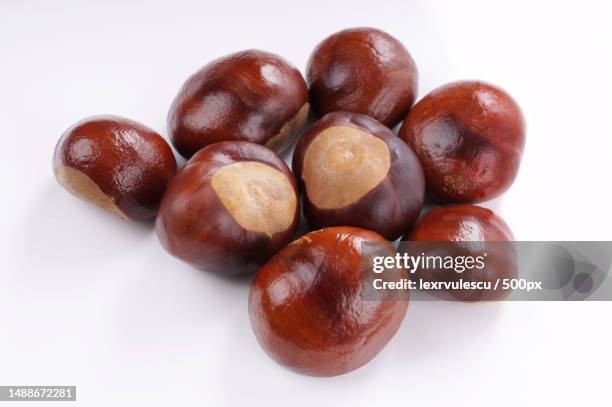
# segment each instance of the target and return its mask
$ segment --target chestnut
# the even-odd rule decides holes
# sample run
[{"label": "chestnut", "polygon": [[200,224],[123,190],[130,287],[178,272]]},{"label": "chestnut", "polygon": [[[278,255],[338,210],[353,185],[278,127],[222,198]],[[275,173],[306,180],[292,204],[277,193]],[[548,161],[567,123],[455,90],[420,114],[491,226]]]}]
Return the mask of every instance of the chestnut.
[{"label": "chestnut", "polygon": [[[374,232],[352,227],[333,227],[308,233],[284,248],[262,267],[252,282],[249,299],[249,312],[252,328],[259,343],[270,356],[280,363],[300,373],[318,376],[334,376],[359,368],[377,355],[397,331],[405,315],[409,301],[392,301],[393,292],[382,291],[379,299],[365,300],[360,292],[365,288],[362,272],[371,272],[362,268],[372,260],[366,246],[375,245],[377,252],[391,256],[395,255],[395,249],[382,237]],[[396,269],[393,271],[407,277],[404,270]]]},{"label": "chestnut", "polygon": [[300,72],[286,60],[275,54],[257,50],[247,50],[222,57],[207,64],[186,81],[171,106],[168,117],[168,126],[172,143],[183,157],[189,158],[200,149],[212,143],[223,141],[249,141],[264,145],[280,152],[287,148],[304,125],[309,111],[307,86]]},{"label": "chestnut", "polygon": [[400,129],[399,136],[412,147],[420,160],[426,175],[428,194],[432,201],[441,203],[456,202],[478,202],[496,197],[509,188],[517,175],[525,142],[525,122],[519,106],[504,90],[483,82],[465,81],[448,84],[432,91],[413,107]]},{"label": "chestnut", "polygon": [[320,115],[335,111],[347,111],[365,114],[372,117],[390,127],[395,126],[405,117],[415,100],[417,93],[417,69],[413,59],[401,42],[385,32],[372,28],[352,28],[335,33],[322,41],[315,49],[310,57],[307,68],[307,80],[313,109]]},{"label": "chestnut", "polygon": [[518,274],[517,260],[513,234],[505,221],[489,209],[469,204],[460,204],[431,210],[420,219],[410,233],[405,236],[400,243],[400,251],[408,252],[412,255],[438,255],[451,256],[456,259],[463,258],[481,259],[471,263],[482,262],[480,267],[471,267],[460,272],[449,270],[420,268],[415,274],[415,278],[425,281],[442,281],[449,282],[462,280],[468,282],[486,282],[491,284],[492,289],[475,289],[432,290],[432,294],[445,299],[453,299],[463,301],[488,301],[501,299],[509,295],[510,290],[503,289],[500,283],[495,290],[497,279],[516,278]]},{"label": "chestnut", "polygon": [[121,117],[109,115],[102,115],[87,118],[75,124],[63,133],[55,148],[53,162],[53,170],[56,178],[61,185],[74,195],[122,218],[143,221],[154,217],[167,185],[176,172],[176,162],[170,146],[158,133],[140,123]]},{"label": "chestnut", "polygon": [[414,152],[386,127],[370,117],[361,114],[345,112],[334,112],[326,115],[312,125],[299,141],[294,152],[292,168],[303,191],[305,214],[311,226],[316,229],[329,226],[355,226],[376,231],[389,240],[395,240],[412,225],[417,218],[423,205],[425,190],[425,182],[422,168]]},{"label": "chestnut", "polygon": [[161,243],[171,254],[197,268],[214,273],[229,275],[253,271],[274,254],[292,240],[299,223],[299,200],[296,183],[288,167],[272,150],[258,144],[247,142],[221,142],[207,146],[192,157],[170,183],[162,201],[156,222],[156,232]]}]

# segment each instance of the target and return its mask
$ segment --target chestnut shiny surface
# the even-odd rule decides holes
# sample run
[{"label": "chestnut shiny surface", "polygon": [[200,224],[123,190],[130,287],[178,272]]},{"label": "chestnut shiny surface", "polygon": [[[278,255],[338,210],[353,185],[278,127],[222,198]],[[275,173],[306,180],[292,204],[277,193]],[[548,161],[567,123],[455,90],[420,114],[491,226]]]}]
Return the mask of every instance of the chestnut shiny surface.
[{"label": "chestnut shiny surface", "polygon": [[77,123],[64,132],[55,149],[53,163],[56,173],[62,167],[67,167],[89,177],[125,216],[135,220],[146,220],[154,217],[167,185],[176,172],[176,162],[170,146],[157,132],[137,122],[117,116],[104,115],[90,117]]},{"label": "chestnut shiny surface", "polygon": [[[400,244],[400,251],[410,246],[403,241],[411,241],[432,242],[432,248],[442,248],[449,251],[446,255],[459,256],[486,256],[485,268],[481,270],[466,271],[462,274],[449,271],[432,273],[431,271],[420,272],[416,275],[426,281],[452,281],[462,279],[466,281],[490,281],[494,287],[498,278],[516,278],[518,274],[515,251],[512,243],[514,236],[505,221],[489,209],[473,205],[461,204],[431,210],[420,219],[411,232],[405,236]],[[444,298],[465,301],[498,300],[503,298],[510,293],[506,290],[501,290],[501,284],[498,290],[483,291],[469,290],[439,291],[434,294]],[[451,242],[452,244],[443,244],[436,246],[436,242]],[[473,242],[477,244],[464,244],[460,242]]]},{"label": "chestnut shiny surface", "polygon": [[[286,60],[274,54],[257,50],[249,50],[228,55],[213,61],[203,67],[185,82],[171,106],[168,117],[168,126],[172,143],[182,156],[189,158],[201,148],[213,143],[223,141],[248,141],[260,144],[270,143],[275,150],[283,150],[295,134],[300,131],[306,117],[308,108],[308,94],[306,84],[300,72]],[[297,122],[291,122],[297,116]]]},{"label": "chestnut shiny surface", "polygon": [[[292,240],[299,223],[299,203],[296,183],[288,167],[273,151],[260,145],[248,142],[220,142],[204,148],[191,158],[170,184],[161,204],[156,223],[156,231],[161,244],[173,255],[201,270],[227,275],[244,273],[253,271],[274,254]],[[240,226],[223,204],[211,184],[213,176],[217,170],[230,164],[248,161],[254,161],[267,165],[285,175],[290,183],[296,198],[296,203],[293,221],[286,230],[270,235],[250,231]]]},{"label": "chestnut shiny surface", "polygon": [[[311,226],[315,229],[331,226],[354,226],[376,231],[389,240],[395,240],[415,222],[422,208],[425,194],[425,182],[422,168],[414,152],[386,127],[368,116],[346,112],[335,112],[326,115],[313,124],[300,139],[294,152],[292,168],[302,191],[305,214]],[[305,155],[312,142],[325,130],[335,126],[348,126],[365,132],[383,141],[389,149],[391,164],[384,179],[358,200],[341,208],[325,209],[316,206],[309,197],[309,191],[302,178]],[[352,179],[351,183],[359,183],[360,179]]]},{"label": "chestnut shiny surface", "polygon": [[373,28],[353,28],[338,32],[323,40],[315,49],[310,57],[307,68],[307,80],[309,87],[310,99],[314,109],[320,115],[335,111],[347,111],[365,114],[390,127],[394,126],[404,118],[415,100],[417,93],[417,69],[413,59],[402,43],[387,33]]},{"label": "chestnut shiny surface", "polygon": [[502,219],[489,209],[474,205],[463,204],[433,209],[422,217],[408,236],[408,240],[449,241],[513,241],[514,237],[509,227]]},{"label": "chestnut shiny surface", "polygon": [[266,352],[281,364],[301,373],[319,376],[331,376],[345,373],[364,365],[377,354],[395,334],[403,319],[408,305],[408,301],[366,301],[361,298],[362,281],[360,267],[366,259],[362,248],[364,243],[376,243],[383,246],[386,253],[393,256],[396,250],[378,234],[363,229],[348,227],[333,227],[309,233],[287,246],[262,267],[252,284],[249,299],[249,313],[253,330],[259,342]]},{"label": "chestnut shiny surface", "polygon": [[399,136],[412,147],[423,165],[427,181],[428,194],[434,202],[476,202],[494,198],[509,188],[517,175],[525,142],[525,123],[521,110],[514,100],[502,89],[483,82],[457,82],[440,87],[426,96],[413,107],[400,129]]}]

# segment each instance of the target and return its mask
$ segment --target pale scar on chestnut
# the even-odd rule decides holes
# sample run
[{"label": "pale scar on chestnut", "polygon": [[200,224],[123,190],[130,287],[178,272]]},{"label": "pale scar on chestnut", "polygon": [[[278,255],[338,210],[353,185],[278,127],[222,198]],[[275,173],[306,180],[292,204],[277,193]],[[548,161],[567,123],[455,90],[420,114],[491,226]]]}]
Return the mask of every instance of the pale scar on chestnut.
[{"label": "pale scar on chestnut", "polygon": [[211,179],[211,185],[223,205],[237,223],[246,230],[271,236],[276,233],[286,231],[293,222],[297,205],[297,198],[295,190],[286,175],[271,166],[255,161],[242,161],[223,166],[216,170]]},{"label": "pale scar on chestnut", "polygon": [[310,104],[305,103],[295,116],[284,124],[276,135],[266,142],[265,146],[276,151],[282,152],[289,148],[294,140],[299,135],[299,131],[303,128],[306,122],[310,108]]},{"label": "pale scar on chestnut", "polygon": [[116,205],[113,198],[105,194],[93,180],[84,173],[75,169],[64,165],[60,165],[54,171],[57,180],[64,188],[77,197],[93,204],[98,207],[124,219],[129,218]]},{"label": "pale scar on chestnut", "polygon": [[322,131],[309,145],[304,156],[304,164],[302,175],[308,197],[313,204],[322,209],[332,209],[344,207],[357,201],[374,188],[385,178],[390,168],[391,160],[389,148],[384,141],[362,130],[347,126],[333,126]]}]

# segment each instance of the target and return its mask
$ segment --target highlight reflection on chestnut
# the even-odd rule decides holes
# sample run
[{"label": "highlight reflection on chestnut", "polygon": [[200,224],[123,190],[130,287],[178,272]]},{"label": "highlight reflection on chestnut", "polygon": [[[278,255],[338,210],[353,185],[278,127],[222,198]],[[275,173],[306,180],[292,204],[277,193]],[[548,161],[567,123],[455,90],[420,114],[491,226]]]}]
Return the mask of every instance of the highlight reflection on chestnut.
[{"label": "highlight reflection on chestnut", "polygon": [[442,298],[466,301],[476,301],[499,300],[507,296],[511,290],[503,290],[501,284],[495,289],[497,279],[517,278],[518,270],[513,234],[507,224],[491,210],[473,205],[462,204],[433,209],[421,218],[410,233],[405,236],[400,244],[400,251],[415,255],[419,254],[438,256],[452,256],[455,260],[481,257],[484,268],[471,267],[459,273],[449,269],[419,269],[415,277],[430,282],[435,281],[450,282],[457,281],[490,283],[493,289],[487,290],[482,289],[436,290],[431,293]]},{"label": "highlight reflection on chestnut", "polygon": [[[253,330],[260,344],[269,355],[281,364],[301,373],[319,376],[331,376],[345,373],[362,366],[378,354],[397,331],[404,317],[408,301],[393,301],[394,293],[381,292],[378,300],[364,300],[360,294],[364,284],[361,267],[373,261],[364,246],[375,244],[387,255],[395,255],[395,249],[380,235],[363,229],[348,227],[333,227],[309,233],[287,246],[262,267],[252,283],[249,300],[249,313]],[[406,278],[405,270],[395,269],[402,277]]]},{"label": "highlight reflection on chestnut", "polygon": [[299,223],[299,203],[296,183],[288,167],[274,152],[263,146],[247,142],[221,142],[206,147],[193,156],[171,182],[161,204],[156,223],[156,231],[162,245],[172,254],[199,269],[220,274],[235,274],[253,271],[274,254],[292,240]]},{"label": "highlight reflection on chestnut", "polygon": [[158,133],[140,123],[121,117],[110,115],[101,115],[87,118],[75,124],[63,133],[54,150],[53,168],[56,178],[61,185],[74,195],[99,207],[121,218],[143,221],[154,217],[167,185],[176,172],[176,162],[170,146]]},{"label": "highlight reflection on chestnut", "polygon": [[412,225],[417,218],[423,205],[425,186],[423,171],[414,152],[387,128],[372,118],[360,114],[344,112],[334,112],[325,116],[313,124],[299,141],[294,152],[292,168],[303,192],[306,218],[314,229],[330,226],[355,226],[376,231],[389,240],[395,240]]},{"label": "highlight reflection on chestnut", "polygon": [[394,126],[404,118],[415,100],[417,92],[417,68],[411,56],[402,43],[387,33],[373,28],[354,28],[340,31],[323,40],[315,49],[309,59],[307,70],[307,81],[309,85],[310,99],[316,112],[321,115],[335,111],[346,111],[365,114],[390,127]]},{"label": "highlight reflection on chestnut", "polygon": [[419,158],[425,172],[429,197],[436,202],[476,202],[494,198],[509,188],[517,175],[525,142],[525,124],[521,110],[514,100],[502,89],[482,82],[457,82],[440,87],[426,96],[412,108],[401,128],[399,136],[412,147]]},{"label": "highlight reflection on chestnut", "polygon": [[276,151],[281,151],[288,147],[304,125],[308,115],[309,108],[307,86],[300,72],[286,60],[274,54],[257,50],[249,50],[228,55],[211,62],[202,68],[187,80],[173,102],[168,117],[168,125],[172,143],[181,155],[188,158],[207,145],[222,141],[248,141],[264,145]]}]

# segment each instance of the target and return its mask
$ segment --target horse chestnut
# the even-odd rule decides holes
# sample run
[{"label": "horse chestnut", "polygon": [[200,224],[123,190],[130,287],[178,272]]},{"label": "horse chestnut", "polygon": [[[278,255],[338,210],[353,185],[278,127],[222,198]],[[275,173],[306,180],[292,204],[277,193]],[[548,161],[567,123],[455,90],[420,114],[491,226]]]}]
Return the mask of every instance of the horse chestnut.
[{"label": "horse chestnut", "polygon": [[160,135],[151,129],[137,122],[117,116],[106,115],[87,118],[75,124],[63,133],[55,148],[53,162],[53,169],[56,178],[61,185],[74,195],[122,218],[143,221],[154,217],[167,185],[176,172],[176,162],[170,146]]},{"label": "horse chestnut", "polygon": [[300,72],[288,62],[275,54],[257,50],[248,50],[223,57],[206,65],[187,80],[176,97],[171,107],[168,118],[168,125],[172,143],[181,155],[188,158],[207,145],[222,141],[248,141],[265,145],[279,152],[289,146],[306,121],[309,108],[307,86]]},{"label": "horse chestnut", "polygon": [[354,28],[341,31],[332,35],[321,42],[313,52],[309,60],[307,70],[307,81],[309,85],[310,99],[316,112],[321,115],[334,111],[347,111],[365,114],[392,128],[404,118],[415,100],[417,92],[417,68],[411,56],[406,49],[397,39],[382,31],[371,28]]},{"label": "horse chestnut", "polygon": [[[397,331],[404,317],[409,302],[392,300],[393,293],[383,291],[376,300],[365,300],[360,293],[364,287],[363,267],[373,260],[365,247],[372,244],[387,255],[395,256],[395,249],[382,237],[374,232],[352,227],[333,227],[309,233],[287,246],[263,266],[252,283],[249,299],[249,313],[253,330],[260,344],[268,354],[280,363],[301,373],[319,376],[331,376],[345,373],[362,366],[378,354]],[[407,276],[404,270],[395,269],[394,279]]]},{"label": "horse chestnut", "polygon": [[193,156],[171,182],[161,203],[156,223],[156,231],[161,243],[170,253],[195,267],[203,270],[226,275],[251,272],[291,241],[299,223],[299,204],[296,183],[288,167],[274,152],[263,146],[248,142],[220,142],[206,147]]},{"label": "horse chestnut", "polygon": [[400,250],[415,255],[427,254],[451,256],[456,259],[481,258],[483,268],[472,268],[459,273],[451,270],[437,268],[427,269],[421,267],[414,276],[428,282],[439,281],[445,282],[462,281],[491,284],[492,289],[475,289],[433,290],[432,294],[447,299],[455,299],[463,301],[500,300],[509,294],[509,290],[502,289],[501,283],[495,290],[497,279],[516,278],[518,274],[516,252],[513,243],[514,237],[508,225],[491,210],[474,205],[460,204],[431,210],[418,221],[414,228],[400,243]]},{"label": "horse chestnut", "polygon": [[292,168],[304,192],[305,214],[310,224],[316,229],[329,226],[355,226],[376,231],[389,240],[395,240],[415,222],[424,203],[425,183],[422,168],[416,156],[409,147],[393,134],[389,129],[370,117],[355,113],[335,112],[326,115],[312,125],[299,141],[294,152]]},{"label": "horse chestnut", "polygon": [[525,123],[519,106],[505,91],[492,85],[480,82],[458,82],[444,86],[433,91],[416,104],[409,113],[400,130],[399,136],[412,147],[420,160],[426,175],[428,194],[435,202],[473,202],[491,199],[506,191],[517,176],[525,140]]}]

